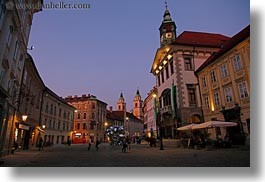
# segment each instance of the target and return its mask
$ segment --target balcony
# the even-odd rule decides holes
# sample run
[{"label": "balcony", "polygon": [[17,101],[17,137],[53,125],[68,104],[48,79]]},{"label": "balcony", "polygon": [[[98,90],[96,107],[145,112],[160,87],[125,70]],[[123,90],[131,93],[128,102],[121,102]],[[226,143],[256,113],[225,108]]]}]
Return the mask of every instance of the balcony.
[{"label": "balcony", "polygon": [[170,105],[166,106],[160,109],[161,114],[167,114],[165,113],[169,114],[172,114],[172,107],[173,106]]}]

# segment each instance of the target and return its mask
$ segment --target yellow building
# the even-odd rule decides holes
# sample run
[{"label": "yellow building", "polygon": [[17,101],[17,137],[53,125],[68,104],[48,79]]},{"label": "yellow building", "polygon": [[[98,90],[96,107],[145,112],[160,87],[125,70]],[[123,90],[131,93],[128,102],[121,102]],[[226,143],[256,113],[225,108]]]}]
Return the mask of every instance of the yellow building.
[{"label": "yellow building", "polygon": [[224,128],[220,128],[210,129],[211,138],[215,139],[219,134],[223,138],[227,132],[235,143],[237,143],[241,141],[243,134],[249,134],[250,130],[250,26],[248,26],[224,43],[220,51],[213,55],[195,71],[199,81],[204,119],[204,121],[215,120],[224,120],[238,123],[238,127]]}]

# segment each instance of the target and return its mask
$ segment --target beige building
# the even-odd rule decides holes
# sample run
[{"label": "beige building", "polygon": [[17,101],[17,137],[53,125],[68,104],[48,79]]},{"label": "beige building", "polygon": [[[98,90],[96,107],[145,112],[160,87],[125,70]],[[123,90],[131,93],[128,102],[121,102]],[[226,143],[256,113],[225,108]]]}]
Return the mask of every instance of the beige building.
[{"label": "beige building", "polygon": [[43,94],[43,100],[41,118],[41,125],[44,129],[43,138],[45,147],[54,144],[62,144],[67,142],[70,140],[72,140],[73,132],[74,119],[75,107],[74,107],[69,104],[62,98],[57,95],[52,91],[48,88],[46,86],[46,88]]},{"label": "beige building", "polygon": [[[42,99],[43,93],[45,86],[41,78],[35,65],[32,57],[28,54],[27,54],[22,75],[22,82],[19,93],[18,103],[17,114],[15,118],[15,126],[14,141],[18,146],[19,148],[24,149],[29,149],[37,146],[38,137],[43,131],[41,127],[40,119]],[[22,116],[26,116],[25,122],[22,120]]]},{"label": "beige building", "polygon": [[159,109],[159,124],[161,124],[161,133],[163,137],[176,138],[176,129],[177,127],[191,123],[198,123],[203,121],[199,88],[198,82],[194,72],[197,69],[214,53],[218,51],[223,44],[227,39],[229,38],[223,35],[210,33],[185,31],[178,36],[176,36],[176,26],[170,15],[169,10],[166,8],[163,21],[160,27],[160,44],[161,46],[157,51],[152,65],[151,72],[156,78],[157,98],[157,102]]},{"label": "beige building", "polygon": [[158,132],[157,119],[155,109],[156,101],[155,101],[157,93],[157,89],[154,87],[148,94],[144,101],[143,107],[144,113],[144,132],[147,136],[151,137],[151,135],[157,136]]},{"label": "beige building", "polygon": [[[20,87],[24,61],[26,57],[28,43],[31,26],[32,25],[33,15],[37,12],[41,11],[41,9],[18,9],[15,3],[19,3],[19,1],[11,1],[1,0],[0,9],[0,43],[1,47],[0,52],[0,156],[9,154],[12,150],[14,143],[14,120],[17,110],[18,104],[17,106],[18,95]],[[42,3],[42,0],[30,0],[26,2],[34,4]]]},{"label": "beige building", "polygon": [[199,80],[200,90],[202,101],[202,105],[204,116],[204,120],[207,121],[215,119],[229,121],[238,123],[238,127],[224,128],[218,128],[209,130],[211,137],[215,139],[217,135],[221,135],[223,139],[227,131],[234,142],[239,142],[240,134],[245,133],[249,134],[250,130],[250,26],[247,27],[227,41],[222,47],[222,49],[212,56],[199,68],[195,71]]},{"label": "beige building", "polygon": [[88,142],[88,139],[91,138],[91,140],[95,142],[97,138],[102,141],[105,139],[105,124],[106,120],[107,110],[106,111],[107,104],[102,101],[98,100],[95,96],[89,94],[87,95],[85,94],[80,97],[76,96],[72,97],[73,96],[68,96],[65,100],[71,105],[76,108],[76,112],[75,113],[74,118],[73,141],[75,143],[84,143]]}]

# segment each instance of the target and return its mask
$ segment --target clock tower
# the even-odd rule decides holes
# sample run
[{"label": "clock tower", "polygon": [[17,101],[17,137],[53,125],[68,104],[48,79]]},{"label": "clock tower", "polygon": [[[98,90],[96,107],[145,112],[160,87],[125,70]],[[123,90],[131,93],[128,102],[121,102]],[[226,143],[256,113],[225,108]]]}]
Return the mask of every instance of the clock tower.
[{"label": "clock tower", "polygon": [[159,29],[160,31],[160,46],[161,48],[172,43],[176,38],[177,37],[176,32],[176,25],[174,21],[172,19],[169,11],[167,7],[167,2],[165,2],[166,4],[166,9],[164,13],[163,20],[163,21]]},{"label": "clock tower", "polygon": [[143,105],[143,101],[141,100],[141,96],[138,88],[137,91],[133,101],[134,106],[133,109],[133,115],[140,119],[141,120],[143,120],[143,113],[142,109]]}]

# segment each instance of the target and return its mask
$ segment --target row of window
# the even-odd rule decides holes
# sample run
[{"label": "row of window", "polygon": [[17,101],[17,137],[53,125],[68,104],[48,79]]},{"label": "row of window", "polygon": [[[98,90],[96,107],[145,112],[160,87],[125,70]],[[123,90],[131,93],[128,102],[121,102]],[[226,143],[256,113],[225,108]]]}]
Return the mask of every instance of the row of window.
[{"label": "row of window", "polygon": [[[233,60],[234,70],[235,72],[239,71],[243,69],[242,62],[240,56],[241,55],[235,55],[235,56]],[[223,63],[220,67],[221,77],[223,78],[229,76],[229,72],[228,70],[227,63]],[[218,82],[217,81],[216,71],[214,70],[213,69],[210,73],[211,84],[212,83]],[[202,83],[202,88],[207,87],[207,81],[206,76],[203,76],[201,81]]]},{"label": "row of window", "polygon": [[[168,79],[170,75],[169,74],[169,68],[170,70],[171,75],[174,74],[174,65],[173,58],[171,58],[171,60],[165,65],[164,70],[161,70],[161,71],[157,78],[158,82],[158,86],[160,86],[162,82],[162,84],[163,84],[165,80],[165,75],[167,80]],[[184,59],[184,70],[187,71],[194,71],[194,65],[192,56],[185,56]]]},{"label": "row of window", "polygon": [[60,130],[67,131],[71,131],[73,127],[72,126],[72,125],[67,122],[63,122],[59,121],[57,123],[54,119],[54,121],[50,120],[49,121],[48,123],[47,118],[45,118],[45,120],[43,124],[43,125],[47,126],[45,127],[49,129]]},{"label": "row of window", "polygon": [[[87,119],[88,117],[87,113],[83,113],[83,118],[82,116],[83,119]],[[78,121],[80,118],[81,120],[81,113],[77,113],[77,117]],[[95,119],[95,113],[92,113],[91,116],[92,119]]]},{"label": "row of window", "polygon": [[[238,83],[238,90],[240,99],[244,99],[249,97],[249,93],[247,87],[246,81],[241,81],[243,82]],[[224,89],[225,101],[226,103],[230,103],[234,102],[234,98],[233,91],[232,87],[227,87],[225,88]],[[220,94],[219,91],[215,91],[217,92],[214,92],[213,97],[214,105],[217,106],[221,106]],[[210,103],[209,96],[205,96],[204,98],[205,106],[206,108],[210,108]]]},{"label": "row of window", "polygon": [[[57,114],[57,107],[55,105],[51,104],[50,103],[50,108],[48,102],[46,102],[45,109],[45,113],[56,116]],[[69,110],[67,113],[64,109],[63,115],[63,119],[67,119],[70,120],[70,114]],[[63,109],[59,108],[58,116],[61,117],[62,117],[62,110]]]},{"label": "row of window", "polygon": [[157,77],[158,82],[158,86],[160,86],[162,81],[162,84],[164,83],[165,79],[164,75],[165,77],[166,75],[166,79],[168,79],[170,75],[169,74],[169,69],[170,71],[171,76],[173,73],[174,75],[174,65],[173,58],[171,58],[171,60],[165,65],[164,69],[161,70]]},{"label": "row of window", "polygon": [[[73,104],[73,108],[74,107],[80,110],[87,109],[88,109],[88,105],[91,103],[89,102],[86,104]],[[96,108],[96,103],[95,102],[91,102],[92,107],[91,105],[92,109],[94,109]]]},{"label": "row of window", "polygon": [[[94,121],[91,121],[89,124],[89,130],[101,130],[102,128],[102,127],[101,123],[98,123]],[[86,123],[76,123],[75,128],[77,130],[83,129],[84,130],[88,129],[88,124]]]}]

